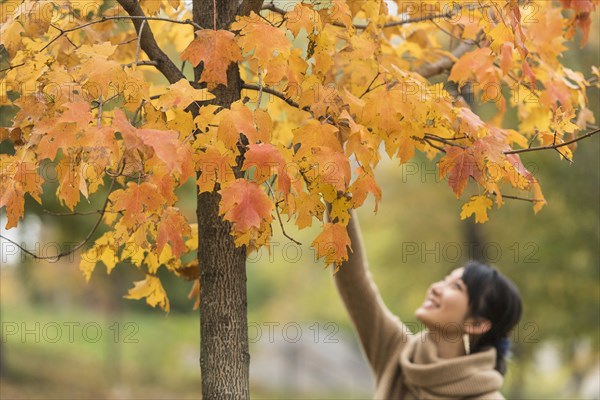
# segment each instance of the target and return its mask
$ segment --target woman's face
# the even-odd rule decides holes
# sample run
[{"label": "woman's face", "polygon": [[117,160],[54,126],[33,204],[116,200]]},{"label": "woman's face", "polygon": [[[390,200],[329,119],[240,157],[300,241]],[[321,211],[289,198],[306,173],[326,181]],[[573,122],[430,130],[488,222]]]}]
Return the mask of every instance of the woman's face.
[{"label": "woman's face", "polygon": [[415,312],[416,318],[420,321],[430,330],[452,333],[462,332],[462,329],[468,315],[468,294],[466,285],[462,280],[463,268],[457,268],[442,280],[434,283],[428,289],[424,303]]}]

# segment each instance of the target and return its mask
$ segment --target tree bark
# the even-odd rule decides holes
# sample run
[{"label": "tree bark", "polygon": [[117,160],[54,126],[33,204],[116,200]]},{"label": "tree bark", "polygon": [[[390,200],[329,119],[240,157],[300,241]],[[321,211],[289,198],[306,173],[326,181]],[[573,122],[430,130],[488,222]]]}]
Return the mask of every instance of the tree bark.
[{"label": "tree bark", "polygon": [[206,192],[198,195],[197,210],[199,237],[198,255],[200,271],[200,328],[201,336],[200,347],[201,351],[200,364],[202,379],[202,391],[203,399],[249,399],[249,360],[247,322],[246,274],[245,267],[246,252],[244,248],[236,248],[230,233],[231,225],[218,216],[219,194]]},{"label": "tree bark", "polygon": [[[248,346],[246,272],[246,247],[237,248],[231,235],[231,224],[218,215],[220,196],[216,189],[211,193],[201,193],[197,199],[197,213],[199,240],[198,250],[200,294],[200,328],[201,334],[200,353],[200,364],[202,379],[202,395],[204,399],[249,399],[249,364],[250,358]],[[238,1],[216,0],[216,10],[213,9],[213,1],[193,0],[193,20],[205,28],[227,29],[240,9]],[[242,81],[240,77],[238,64],[231,64],[227,72],[228,86],[221,85],[211,92],[216,96],[213,103],[226,107],[240,99]],[[202,64],[194,70],[196,82],[202,71]],[[261,3],[254,0],[251,5],[260,9]],[[236,175],[241,177],[239,166],[242,160],[240,156]],[[247,13],[245,5],[242,12]]]}]

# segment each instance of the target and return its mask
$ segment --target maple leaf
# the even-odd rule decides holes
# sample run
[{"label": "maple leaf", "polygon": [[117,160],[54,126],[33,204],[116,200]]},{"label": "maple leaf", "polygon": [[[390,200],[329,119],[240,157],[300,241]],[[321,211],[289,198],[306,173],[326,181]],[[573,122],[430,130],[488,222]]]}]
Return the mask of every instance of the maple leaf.
[{"label": "maple leaf", "polygon": [[245,53],[253,51],[252,58],[257,61],[259,66],[268,68],[271,61],[275,56],[280,55],[287,59],[290,55],[291,43],[283,31],[273,26],[252,12],[250,16],[244,17],[238,17],[237,21],[231,24],[231,29],[241,33],[237,38],[238,43]]},{"label": "maple leaf", "polygon": [[44,180],[37,172],[37,162],[31,152],[26,151],[24,152],[20,151],[14,156],[0,155],[0,208],[6,207],[7,217],[7,223],[4,229],[9,229],[17,226],[18,222],[24,215],[24,208],[25,194],[28,193],[39,203],[41,203],[42,184]]},{"label": "maple leaf", "polygon": [[216,183],[225,184],[236,179],[232,167],[237,164],[232,152],[225,149],[223,145],[219,147],[219,143],[216,144],[207,146],[204,150],[195,153],[196,169],[201,173],[197,180],[197,184],[200,192],[213,191]]},{"label": "maple leaf", "polygon": [[218,192],[222,195],[221,196],[219,213],[227,220],[233,223],[233,229],[240,234],[249,231],[251,227],[260,229],[263,222],[269,225],[272,219],[271,212],[274,206],[272,202],[258,184],[250,182],[245,179],[238,179]]},{"label": "maple leaf", "polygon": [[446,155],[438,162],[439,175],[443,178],[448,176],[448,184],[453,190],[457,198],[461,195],[468,182],[470,176],[474,177],[476,181],[483,182],[483,160],[473,153],[472,149],[463,149],[449,145],[446,149]]},{"label": "maple leaf", "polygon": [[319,195],[315,193],[300,192],[298,195],[293,197],[293,203],[288,205],[297,216],[296,221],[295,222],[299,229],[312,226],[313,217],[321,219],[325,208]]},{"label": "maple leaf", "polygon": [[167,241],[171,243],[172,252],[174,256],[178,258],[186,249],[183,239],[183,236],[189,236],[191,232],[190,226],[184,216],[180,213],[178,208],[172,207],[167,207],[161,216],[157,234],[157,254],[161,254]]},{"label": "maple leaf", "polygon": [[102,261],[106,267],[107,274],[110,274],[119,259],[117,255],[117,247],[115,243],[114,238],[111,232],[105,232],[100,238],[96,239],[93,246],[85,249],[82,253],[79,267],[88,283],[94,270],[98,262]]},{"label": "maple leaf", "polygon": [[232,104],[230,109],[224,109],[217,115],[220,116],[219,125],[217,132],[217,139],[223,142],[228,148],[235,149],[238,142],[240,133],[245,135],[249,143],[266,142],[270,142],[270,134],[269,130],[270,120],[264,111],[257,110],[253,112],[241,102],[239,101]]},{"label": "maple leaf", "polygon": [[352,249],[350,238],[347,231],[346,226],[342,224],[326,223],[323,230],[314,240],[311,244],[312,247],[316,249],[316,254],[318,258],[324,257],[327,264],[333,263],[338,267],[344,261],[348,260],[348,248]]},{"label": "maple leaf", "polygon": [[144,222],[149,216],[145,213],[158,210],[163,203],[163,198],[158,192],[156,186],[146,182],[139,184],[132,182],[128,182],[125,190],[120,189],[112,193],[110,197],[114,211],[123,211],[123,215],[122,219],[124,224],[131,226]]},{"label": "maple leaf", "polygon": [[293,10],[285,14],[286,27],[297,37],[302,29],[309,35],[312,35],[315,31],[320,32],[322,24],[318,12],[301,3],[295,5]]},{"label": "maple leaf", "polygon": [[382,196],[382,192],[375,179],[372,172],[367,172],[362,166],[356,169],[357,179],[352,184],[349,189],[352,195],[353,208],[357,208],[363,204],[367,197],[368,193],[372,193],[375,198],[375,206],[374,211],[377,212],[379,202]]},{"label": "maple leaf", "polygon": [[334,151],[340,152],[344,151],[337,136],[338,129],[332,125],[320,123],[319,121],[311,119],[301,126],[294,130],[293,142],[301,145],[297,153],[297,157],[306,157],[310,155],[312,147],[327,147]]},{"label": "maple leaf", "polygon": [[137,149],[146,153],[144,146],[150,147],[167,168],[170,173],[177,172],[181,175],[181,179],[184,180],[191,175],[192,171],[191,151],[179,141],[177,132],[151,129],[138,129],[132,126],[124,114],[121,110],[115,110],[115,115],[113,119],[113,125],[123,136],[125,145],[130,149]]},{"label": "maple leaf", "polygon": [[66,108],[59,117],[44,119],[35,125],[33,129],[34,134],[42,136],[37,146],[41,158],[55,159],[59,148],[66,152],[70,148],[78,146],[78,139],[88,127],[92,117],[89,104],[86,102],[68,102],[62,104],[61,108]]},{"label": "maple leaf", "polygon": [[264,182],[274,174],[277,174],[278,189],[284,193],[289,193],[291,186],[291,180],[286,169],[287,164],[281,151],[276,147],[269,143],[261,143],[248,145],[248,150],[244,156],[244,162],[242,170],[247,170],[255,166],[255,174],[253,178],[259,184]]},{"label": "maple leaf", "polygon": [[147,275],[144,280],[134,282],[134,287],[129,290],[127,295],[124,296],[124,298],[137,300],[145,298],[148,305],[155,307],[158,305],[166,312],[170,312],[170,304],[166,293],[158,277],[151,275]]},{"label": "maple leaf", "polygon": [[343,152],[336,151],[324,146],[313,146],[312,149],[311,164],[311,168],[317,172],[316,178],[321,182],[329,184],[336,188],[339,191],[345,191],[350,182],[351,176],[350,164],[348,159]]},{"label": "maple leaf", "polygon": [[507,42],[514,42],[514,35],[512,31],[508,26],[503,23],[499,23],[488,33],[492,41],[490,47],[496,54],[500,54],[500,47]]},{"label": "maple leaf", "polygon": [[[149,273],[128,295],[168,309],[169,302],[156,274],[161,266],[177,276],[196,276],[198,263],[181,264],[181,255],[197,251],[198,237],[177,208],[178,190],[195,173],[199,192],[221,190],[220,213],[231,225],[234,243],[250,252],[268,244],[272,234],[273,208],[289,216],[300,229],[311,226],[314,218],[323,221],[324,201],[331,204],[330,222],[313,243],[322,258],[337,265],[347,258],[349,210],[362,206],[371,193],[376,211],[382,195],[373,170],[380,160],[382,143],[388,155],[405,164],[418,150],[431,160],[440,155],[439,171],[459,198],[472,177],[481,195],[472,197],[460,210],[462,219],[474,214],[476,222],[486,221],[493,193],[500,208],[504,185],[528,192],[536,214],[546,203],[538,182],[512,149],[561,144],[576,138],[577,129],[593,123],[586,90],[597,82],[561,64],[577,29],[585,45],[598,0],[536,2],[536,15],[521,13],[530,4],[511,0],[498,7],[476,7],[445,21],[443,28],[478,46],[456,59],[451,42],[437,38],[437,27],[427,22],[395,25],[388,22],[425,15],[428,2],[399,11],[402,17],[389,15],[386,1],[277,2],[283,13],[239,16],[223,30],[199,29],[190,41],[190,24],[193,14],[178,0],[133,0],[147,16],[160,16],[159,20],[145,21],[141,31],[116,20],[96,20],[106,14],[124,15],[119,5],[91,12],[75,2],[62,9],[60,18],[33,18],[38,9],[34,0],[8,0],[10,12],[0,15],[0,32],[7,55],[0,78],[0,105],[17,111],[7,127],[0,127],[0,141],[10,140],[9,151],[0,155],[0,207],[6,208],[9,229],[24,216],[27,193],[40,203],[46,158],[57,164],[57,184],[46,195],[73,209],[83,197],[88,198],[113,177],[115,185],[101,220],[111,229],[84,252],[80,267],[88,280],[100,260],[110,272],[119,261],[127,260]],[[458,82],[459,89],[469,82],[475,94],[472,106],[446,89],[447,80]],[[188,81],[192,68],[179,68],[169,58],[173,52],[197,69],[199,83]],[[519,131],[502,128],[505,113],[518,118]],[[495,103],[496,115],[488,117],[487,107],[479,108],[476,100]],[[575,147],[572,143],[556,150],[571,160]],[[227,77],[227,71],[237,63],[239,75]],[[350,160],[360,165],[351,176]],[[216,88],[230,83],[226,95]],[[199,287],[194,285],[192,296],[198,300]],[[513,92],[507,109],[506,89]],[[276,187],[266,189],[276,175]],[[242,171],[247,179],[235,178]]]},{"label": "maple leaf", "polygon": [[475,223],[485,223],[488,219],[487,210],[492,208],[493,201],[485,195],[479,195],[477,196],[472,196],[469,202],[465,203],[462,207],[460,215],[461,219],[466,219],[475,213]]},{"label": "maple leaf", "polygon": [[481,87],[496,85],[492,87],[499,87],[499,80],[494,63],[494,57],[491,48],[483,47],[464,54],[453,66],[448,79],[458,83],[460,87],[467,83],[472,75],[479,84]]},{"label": "maple leaf", "polygon": [[399,89],[380,93],[371,92],[365,98],[366,104],[363,111],[364,123],[376,129],[384,135],[389,135],[393,133],[402,131],[402,124],[401,122],[403,118],[411,118],[412,112],[412,105],[407,101],[407,97],[403,96]]},{"label": "maple leaf", "polygon": [[80,165],[72,158],[66,157],[61,159],[57,167],[58,179],[59,185],[57,189],[57,194],[62,203],[66,205],[69,209],[74,210],[75,205],[79,204],[80,196],[80,192],[87,196],[87,186],[81,176]]},{"label": "maple leaf", "polygon": [[190,61],[192,65],[197,66],[203,61],[203,67],[201,76],[199,80],[211,84],[220,84],[227,85],[227,70],[230,64],[237,62],[242,60],[241,50],[235,40],[235,36],[232,32],[224,30],[215,30],[205,29],[196,31],[196,37],[188,46],[181,55],[181,59]]},{"label": "maple leaf", "polygon": [[155,102],[163,112],[175,108],[185,109],[190,104],[195,101],[205,101],[213,99],[214,95],[210,93],[205,89],[194,89],[186,79],[182,79],[177,82],[167,87],[166,93],[161,95]]}]

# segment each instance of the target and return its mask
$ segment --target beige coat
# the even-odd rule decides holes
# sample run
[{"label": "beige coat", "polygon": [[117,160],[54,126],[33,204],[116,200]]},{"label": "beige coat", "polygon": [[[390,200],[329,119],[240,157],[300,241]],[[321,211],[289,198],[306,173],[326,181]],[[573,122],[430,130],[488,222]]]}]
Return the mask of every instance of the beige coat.
[{"label": "beige coat", "polygon": [[401,321],[389,311],[383,302],[368,270],[355,220],[350,222],[348,229],[351,237],[354,250],[348,263],[343,264],[334,276],[337,288],[352,320],[365,355],[375,375],[376,385],[374,399],[504,399],[499,390],[503,383],[503,376],[494,369],[495,364],[496,350],[492,348],[481,352],[449,359],[442,359],[437,356],[437,348],[427,333],[413,335]]}]

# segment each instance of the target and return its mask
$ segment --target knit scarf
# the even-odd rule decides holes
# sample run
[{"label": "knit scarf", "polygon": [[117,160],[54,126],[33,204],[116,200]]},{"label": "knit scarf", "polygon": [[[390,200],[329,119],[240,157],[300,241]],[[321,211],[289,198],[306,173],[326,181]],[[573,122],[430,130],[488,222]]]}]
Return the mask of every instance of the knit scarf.
[{"label": "knit scarf", "polygon": [[495,365],[496,350],[493,348],[468,355],[448,359],[440,358],[437,354],[437,347],[429,335],[425,333],[416,337],[408,342],[400,354],[400,362],[404,379],[404,389],[408,398],[408,393],[419,399],[451,399],[481,397],[499,390],[503,382],[503,376],[494,369]]}]

